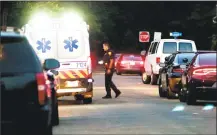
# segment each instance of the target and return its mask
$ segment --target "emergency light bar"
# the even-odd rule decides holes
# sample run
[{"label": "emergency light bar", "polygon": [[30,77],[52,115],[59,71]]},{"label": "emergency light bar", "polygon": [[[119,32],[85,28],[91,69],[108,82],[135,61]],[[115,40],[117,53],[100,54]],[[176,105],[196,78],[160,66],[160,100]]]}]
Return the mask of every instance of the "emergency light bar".
[{"label": "emergency light bar", "polygon": [[180,37],[178,36],[182,36],[182,33],[178,32],[171,32],[170,35],[171,36],[175,38]]}]

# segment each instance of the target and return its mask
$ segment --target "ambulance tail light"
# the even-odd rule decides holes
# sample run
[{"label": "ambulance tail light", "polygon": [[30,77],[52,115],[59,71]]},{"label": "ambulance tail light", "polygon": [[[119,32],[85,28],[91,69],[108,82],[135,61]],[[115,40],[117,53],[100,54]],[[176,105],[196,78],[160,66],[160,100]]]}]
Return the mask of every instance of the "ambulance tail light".
[{"label": "ambulance tail light", "polygon": [[87,65],[87,69],[89,76],[92,72],[92,66],[91,57],[88,57]]},{"label": "ambulance tail light", "polygon": [[51,91],[49,81],[47,78],[47,75],[43,73],[37,73],[36,76],[38,91],[38,100],[40,105],[46,104],[45,103],[45,102],[47,98],[51,97]]}]

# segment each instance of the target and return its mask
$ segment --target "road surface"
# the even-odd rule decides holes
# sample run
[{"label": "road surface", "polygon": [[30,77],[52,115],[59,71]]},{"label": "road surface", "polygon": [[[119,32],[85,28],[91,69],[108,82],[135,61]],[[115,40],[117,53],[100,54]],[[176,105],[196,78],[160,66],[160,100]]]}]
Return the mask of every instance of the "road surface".
[{"label": "road surface", "polygon": [[57,135],[86,134],[216,134],[216,108],[211,105],[209,107],[207,102],[203,102],[193,106],[188,106],[184,103],[180,103],[177,99],[171,100],[160,98],[158,95],[158,91],[157,86],[148,85],[142,84],[140,76],[131,76],[127,75],[117,76],[115,74],[113,79],[122,92],[122,95],[116,99],[101,99],[105,95],[104,84],[104,78],[103,73],[97,73],[93,75],[95,80],[94,85],[94,97],[93,104],[87,105],[83,105],[74,101],[72,97],[64,97],[59,99],[59,109],[60,125],[54,128],[54,134]]}]

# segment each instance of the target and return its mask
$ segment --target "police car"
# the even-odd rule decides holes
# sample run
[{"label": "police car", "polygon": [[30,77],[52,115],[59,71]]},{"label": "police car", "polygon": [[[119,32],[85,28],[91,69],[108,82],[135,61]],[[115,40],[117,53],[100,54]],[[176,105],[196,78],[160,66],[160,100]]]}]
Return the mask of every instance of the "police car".
[{"label": "police car", "polygon": [[39,57],[42,61],[47,58],[53,58],[57,59],[60,63],[60,68],[57,69],[58,73],[57,80],[58,87],[57,92],[57,97],[66,96],[74,96],[76,100],[83,100],[84,104],[92,103],[93,91],[93,86],[92,71],[90,54],[89,35],[88,31],[89,27],[79,16],[74,13],[67,13],[63,14],[61,18],[54,18],[50,17],[44,13],[40,13],[32,19],[25,25],[23,27],[24,34],[28,37],[28,39]]},{"label": "police car", "polygon": [[166,57],[178,51],[185,52],[196,52],[197,50],[195,42],[191,40],[181,39],[177,39],[177,37],[182,36],[182,33],[177,32],[173,32],[169,35],[175,37],[174,39],[161,39],[152,41],[147,53],[145,60],[144,66],[145,72],[143,72],[142,77],[142,81],[144,84],[148,84],[149,83],[153,85],[157,83],[159,73],[159,69],[161,68],[159,65],[159,63],[164,63]]}]

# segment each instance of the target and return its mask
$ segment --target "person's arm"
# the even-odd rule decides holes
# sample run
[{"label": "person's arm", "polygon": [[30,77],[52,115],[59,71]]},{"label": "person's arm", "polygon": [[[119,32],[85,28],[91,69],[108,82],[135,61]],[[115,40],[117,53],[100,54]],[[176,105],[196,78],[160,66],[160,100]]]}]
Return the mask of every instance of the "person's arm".
[{"label": "person's arm", "polygon": [[112,69],[113,68],[114,60],[114,55],[113,51],[109,51],[108,53],[110,62],[109,63],[109,69]]}]

